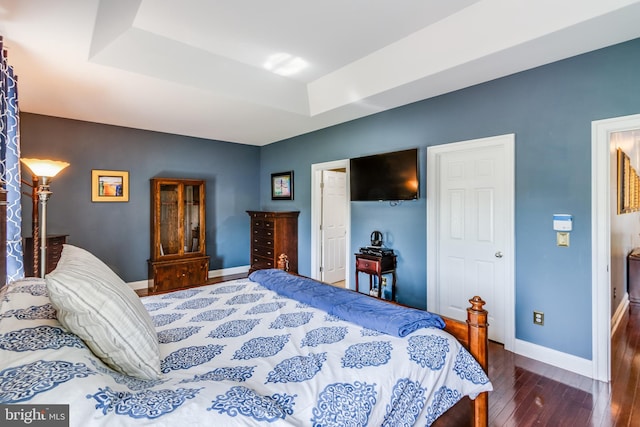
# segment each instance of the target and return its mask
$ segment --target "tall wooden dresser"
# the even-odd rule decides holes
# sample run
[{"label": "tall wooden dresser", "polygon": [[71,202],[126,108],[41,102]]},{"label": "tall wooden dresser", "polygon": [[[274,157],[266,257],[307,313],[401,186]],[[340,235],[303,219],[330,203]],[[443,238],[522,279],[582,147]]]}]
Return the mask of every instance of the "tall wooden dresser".
[{"label": "tall wooden dresser", "polygon": [[282,254],[286,254],[288,258],[288,270],[297,274],[298,268],[298,221],[299,211],[274,212],[266,211],[247,211],[251,219],[251,265],[250,272],[257,270],[277,267],[278,257]]}]

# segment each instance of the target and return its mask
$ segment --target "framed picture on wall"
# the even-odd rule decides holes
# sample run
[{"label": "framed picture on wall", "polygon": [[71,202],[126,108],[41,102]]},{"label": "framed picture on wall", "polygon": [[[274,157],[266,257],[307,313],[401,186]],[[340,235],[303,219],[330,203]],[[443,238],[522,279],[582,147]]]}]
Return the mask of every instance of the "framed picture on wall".
[{"label": "framed picture on wall", "polygon": [[636,170],[631,164],[630,158],[622,149],[618,148],[617,153],[617,214],[623,214],[640,211],[640,178]]},{"label": "framed picture on wall", "polygon": [[274,173],[271,176],[271,184],[272,200],[293,200],[293,182],[293,171],[286,172]]},{"label": "framed picture on wall", "polygon": [[91,187],[92,185],[92,202],[129,202],[129,171],[99,170],[92,170]]}]

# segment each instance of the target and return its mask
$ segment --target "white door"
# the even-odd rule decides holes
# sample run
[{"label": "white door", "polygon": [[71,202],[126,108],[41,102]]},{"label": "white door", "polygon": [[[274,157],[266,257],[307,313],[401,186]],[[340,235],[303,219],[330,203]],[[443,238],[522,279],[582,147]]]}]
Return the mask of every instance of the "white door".
[{"label": "white door", "polygon": [[321,217],[322,243],[322,281],[332,283],[345,280],[346,240],[346,206],[348,202],[346,190],[346,172],[322,170],[322,213]]},{"label": "white door", "polygon": [[[469,298],[479,294],[487,303],[485,307],[489,313],[489,339],[505,344],[505,330],[509,322],[513,325],[513,319],[507,319],[507,296],[513,289],[512,269],[514,258],[512,243],[513,239],[513,134],[505,136],[445,145],[428,152],[428,157],[433,155],[433,166],[430,162],[428,170],[432,169],[435,197],[428,198],[433,216],[435,235],[430,233],[428,239],[435,240],[432,266],[435,270],[427,288],[435,287],[436,311],[442,315],[465,321]],[[509,310],[513,311],[513,302],[509,301]]]}]

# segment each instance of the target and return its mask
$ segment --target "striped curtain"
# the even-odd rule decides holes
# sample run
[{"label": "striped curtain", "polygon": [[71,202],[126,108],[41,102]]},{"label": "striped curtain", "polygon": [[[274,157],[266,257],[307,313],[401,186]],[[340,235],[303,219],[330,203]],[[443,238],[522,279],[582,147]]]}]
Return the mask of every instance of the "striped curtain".
[{"label": "striped curtain", "polygon": [[7,192],[7,283],[24,277],[24,270],[22,249],[21,224],[21,180],[20,161],[19,115],[17,87],[17,78],[14,74],[13,69],[8,63],[6,50],[4,48],[2,37],[0,37],[0,50],[2,54],[2,60],[0,68],[0,170],[2,174],[2,180]]}]

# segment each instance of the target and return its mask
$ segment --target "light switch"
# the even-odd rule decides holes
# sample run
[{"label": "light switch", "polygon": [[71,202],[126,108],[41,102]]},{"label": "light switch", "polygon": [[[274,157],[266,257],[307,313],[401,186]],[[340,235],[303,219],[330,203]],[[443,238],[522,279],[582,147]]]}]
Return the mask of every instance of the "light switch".
[{"label": "light switch", "polygon": [[569,247],[569,233],[567,232],[557,232],[557,246]]}]

